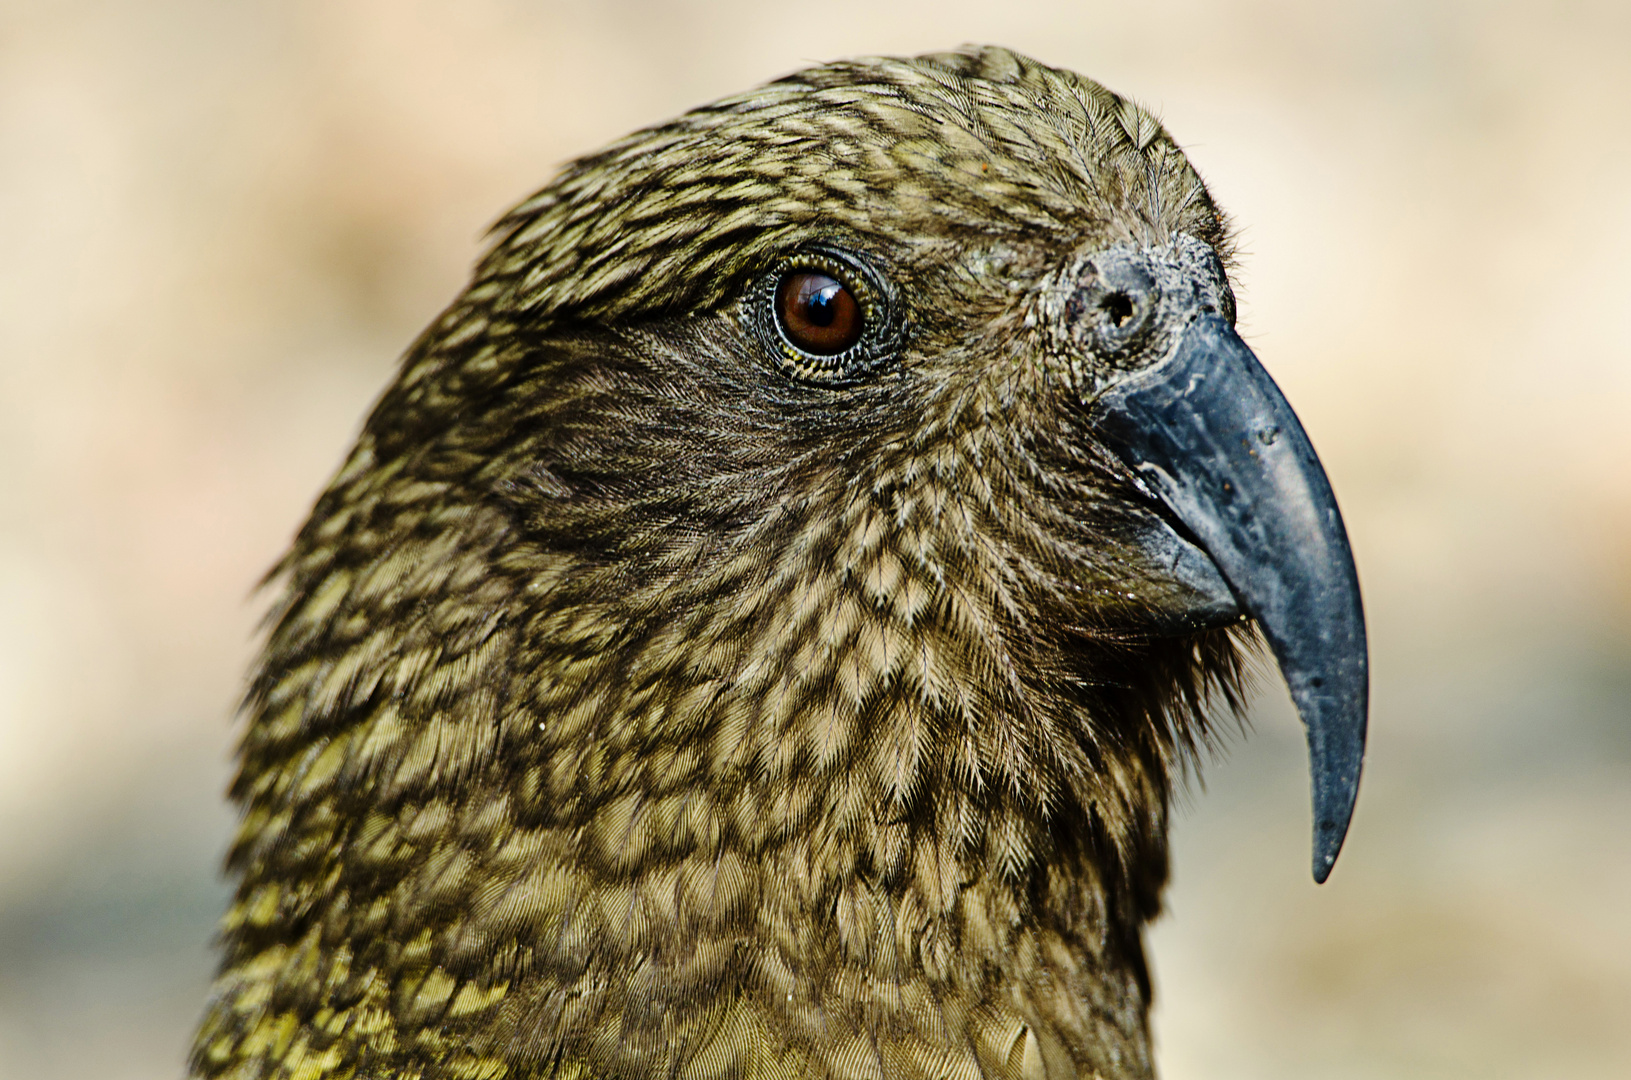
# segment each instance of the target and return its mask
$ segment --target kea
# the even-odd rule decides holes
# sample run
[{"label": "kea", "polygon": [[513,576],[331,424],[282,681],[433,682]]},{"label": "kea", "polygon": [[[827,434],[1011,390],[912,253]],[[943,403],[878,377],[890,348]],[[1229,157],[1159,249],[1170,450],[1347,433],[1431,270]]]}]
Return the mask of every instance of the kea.
[{"label": "kea", "polygon": [[272,578],[281,589],[248,691],[233,797],[243,816],[227,860],[237,890],[220,932],[223,959],[189,1063],[193,1077],[461,1080],[1060,1080],[1152,1077],[1143,928],[1160,910],[1173,791],[1243,703],[1243,676],[1261,635],[1307,727],[1313,781],[1315,878],[1328,875],[1353,810],[1366,729],[1367,659],[1358,583],[1336,500],[1296,416],[1234,329],[1231,227],[1183,153],[1151,114],[1092,81],[995,47],[816,66],[637,133],[573,164],[500,221],[466,291],[418,338]]}]

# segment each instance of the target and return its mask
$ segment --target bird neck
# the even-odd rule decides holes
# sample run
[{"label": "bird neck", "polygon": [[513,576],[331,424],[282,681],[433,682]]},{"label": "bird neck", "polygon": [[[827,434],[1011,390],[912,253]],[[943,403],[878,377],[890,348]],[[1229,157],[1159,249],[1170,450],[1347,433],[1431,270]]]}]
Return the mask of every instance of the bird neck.
[{"label": "bird neck", "polygon": [[[836,1075],[854,1053],[894,1076],[902,1062],[965,1055],[984,1075],[1144,1077],[1150,1068],[1145,1019],[1149,990],[1140,937],[1165,877],[1166,765],[1159,748],[1130,732],[1112,753],[1087,736],[1092,699],[1044,657],[1080,652],[1035,618],[1018,641],[995,606],[1022,588],[953,540],[939,508],[882,490],[831,502],[843,511],[816,523],[796,510],[727,551],[669,553],[677,572],[639,585],[668,602],[649,609],[623,595],[605,609],[644,615],[598,633],[598,647],[522,673],[509,701],[531,692],[524,723],[503,719],[519,741],[508,767],[537,770],[535,814],[551,840],[531,864],[516,862],[500,920],[476,932],[485,941],[506,931],[542,970],[580,969],[596,1015],[626,1034],[694,1022],[697,1034],[665,1043],[677,1061],[723,1039],[730,1054],[785,1056],[807,1075]],[[598,1037],[563,1000],[545,998],[511,1020],[577,1045]],[[532,619],[558,652],[567,615],[580,620],[590,591],[564,590],[561,615]],[[708,1024],[737,1035],[705,1036]],[[740,550],[778,552],[760,561]]]},{"label": "bird neck", "polygon": [[[663,574],[536,550],[508,514],[486,505],[442,513],[440,530],[380,526],[347,542],[395,536],[373,552],[296,549],[292,598],[269,644],[234,789],[246,816],[230,862],[243,876],[226,928],[227,961],[198,1045],[216,1075],[243,1063],[319,1059],[383,1074],[457,1059],[470,1075],[643,1077],[695,1067],[699,1075],[892,1076],[946,1066],[998,1077],[1149,1076],[1142,924],[1154,914],[1165,873],[1163,748],[1132,730],[1106,741],[1084,686],[1118,684],[1104,669],[1067,674],[1038,660],[1069,644],[1047,639],[1045,611],[1005,634],[994,605],[1019,595],[934,521],[945,509],[882,491],[849,500],[829,523],[788,513],[739,550],[778,551],[775,559],[672,550]],[[280,1030],[336,1030],[325,1046],[279,1043]]]}]

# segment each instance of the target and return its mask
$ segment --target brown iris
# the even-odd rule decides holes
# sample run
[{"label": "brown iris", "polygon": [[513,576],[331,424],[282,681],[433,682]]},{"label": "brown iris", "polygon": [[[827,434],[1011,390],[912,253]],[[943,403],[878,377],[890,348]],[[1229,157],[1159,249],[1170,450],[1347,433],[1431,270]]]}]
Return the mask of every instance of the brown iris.
[{"label": "brown iris", "polygon": [[834,277],[816,270],[802,269],[788,272],[778,285],[776,301],[778,316],[788,340],[798,348],[808,353],[824,356],[838,354],[855,345],[862,335],[863,321],[860,307],[850,290]]}]

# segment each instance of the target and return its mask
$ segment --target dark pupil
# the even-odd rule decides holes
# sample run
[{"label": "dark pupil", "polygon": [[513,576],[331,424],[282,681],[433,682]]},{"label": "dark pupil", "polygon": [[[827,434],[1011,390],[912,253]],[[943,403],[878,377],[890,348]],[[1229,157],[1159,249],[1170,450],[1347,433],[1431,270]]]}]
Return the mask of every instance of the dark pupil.
[{"label": "dark pupil", "polygon": [[806,310],[803,314],[805,319],[814,326],[825,328],[831,327],[838,314],[838,295],[843,288],[839,283],[828,278],[816,277],[815,282],[826,282],[805,293]]}]

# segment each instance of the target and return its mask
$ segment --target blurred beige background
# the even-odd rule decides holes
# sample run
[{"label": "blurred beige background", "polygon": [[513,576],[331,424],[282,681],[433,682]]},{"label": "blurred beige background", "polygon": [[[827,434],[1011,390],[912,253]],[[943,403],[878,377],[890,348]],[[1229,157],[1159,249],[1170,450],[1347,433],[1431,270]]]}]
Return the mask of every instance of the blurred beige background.
[{"label": "blurred beige background", "polygon": [[1316,1077],[1619,1078],[1631,1075],[1631,14],[1625,1],[1318,4],[1288,0],[1156,2],[691,3],[378,0],[3,0],[0,20],[0,1078],[173,1078],[211,970],[207,941],[226,892],[215,871],[232,820],[223,806],[234,702],[261,604],[250,591],[305,513],[406,343],[461,286],[487,223],[571,157],[641,125],[818,59],[996,41],[1086,73],[1157,108],[1244,229],[1243,327],[1319,445],[1348,516],[1371,616],[1375,686],[1371,759],[1348,848],[1327,887],[1309,881],[1307,784],[1300,734],[1276,677],[1263,678],[1254,735],[1210,767],[1178,825],[1172,911],[1154,933],[1160,1055],[1168,1079]]}]

